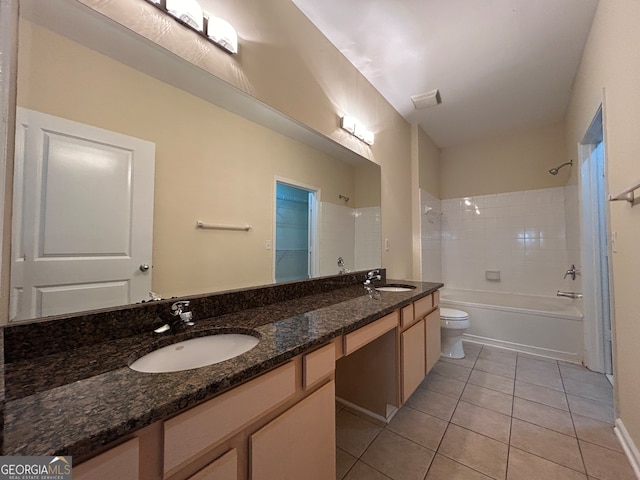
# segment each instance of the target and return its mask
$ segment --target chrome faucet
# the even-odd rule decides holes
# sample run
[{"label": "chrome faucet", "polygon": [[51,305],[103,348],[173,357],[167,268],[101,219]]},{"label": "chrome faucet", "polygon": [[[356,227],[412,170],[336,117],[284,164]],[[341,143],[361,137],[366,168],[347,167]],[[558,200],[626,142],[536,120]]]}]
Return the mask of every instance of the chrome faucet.
[{"label": "chrome faucet", "polygon": [[365,285],[370,285],[372,280],[381,280],[382,278],[379,270],[372,270],[367,273],[367,276],[365,281]]},{"label": "chrome faucet", "polygon": [[368,271],[366,278],[364,282],[364,287],[368,294],[372,299],[379,299],[380,295],[378,291],[374,287],[372,282],[375,280],[381,280],[382,278],[380,274],[379,270],[374,270],[369,272]]},{"label": "chrome faucet", "polygon": [[192,326],[196,324],[193,321],[193,315],[191,311],[184,311],[184,309],[190,305],[190,301],[186,300],[187,301],[180,301],[174,302],[171,306],[171,315],[178,318],[169,324],[168,323],[154,330],[155,333],[163,333],[168,331],[172,329],[177,324],[182,324],[188,326]]},{"label": "chrome faucet", "polygon": [[569,292],[557,291],[557,292],[556,296],[560,297],[564,297],[568,298],[577,299],[583,298],[583,294],[574,292]]},{"label": "chrome faucet", "polygon": [[571,276],[572,280],[574,280],[576,279],[576,275],[580,275],[579,271],[576,268],[574,264],[572,264],[568,270],[565,273],[563,278],[567,279],[567,276]]},{"label": "chrome faucet", "polygon": [[339,272],[340,275],[348,273],[350,273],[350,270],[345,267],[345,263],[343,258],[340,256],[337,261],[337,265],[340,267]]}]

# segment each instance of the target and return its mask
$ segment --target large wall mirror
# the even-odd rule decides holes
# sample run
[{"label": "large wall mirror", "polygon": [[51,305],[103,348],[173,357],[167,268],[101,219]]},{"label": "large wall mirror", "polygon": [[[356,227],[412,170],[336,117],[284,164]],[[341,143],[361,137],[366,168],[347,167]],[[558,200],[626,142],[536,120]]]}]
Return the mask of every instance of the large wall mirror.
[{"label": "large wall mirror", "polygon": [[[276,264],[292,260],[292,243],[276,241],[288,228],[289,205],[297,199],[282,193],[279,203],[277,184],[282,183],[313,192],[308,225],[307,275],[319,276],[339,273],[338,258],[342,257],[345,269],[356,270],[380,266],[380,167],[293,121],[176,56],[113,24],[71,0],[20,0],[15,184],[12,260],[11,321],[117,306],[149,299],[149,291],[166,298],[268,284],[276,280]],[[221,228],[197,228],[198,221]]]}]

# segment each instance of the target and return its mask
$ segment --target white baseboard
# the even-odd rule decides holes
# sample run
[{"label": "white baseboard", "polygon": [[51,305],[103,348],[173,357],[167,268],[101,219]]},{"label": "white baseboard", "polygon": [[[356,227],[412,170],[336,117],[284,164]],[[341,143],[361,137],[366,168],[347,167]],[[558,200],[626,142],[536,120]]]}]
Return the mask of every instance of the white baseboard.
[{"label": "white baseboard", "polygon": [[620,418],[616,419],[614,430],[623,448],[625,454],[629,461],[637,479],[640,480],[640,452],[633,441]]}]

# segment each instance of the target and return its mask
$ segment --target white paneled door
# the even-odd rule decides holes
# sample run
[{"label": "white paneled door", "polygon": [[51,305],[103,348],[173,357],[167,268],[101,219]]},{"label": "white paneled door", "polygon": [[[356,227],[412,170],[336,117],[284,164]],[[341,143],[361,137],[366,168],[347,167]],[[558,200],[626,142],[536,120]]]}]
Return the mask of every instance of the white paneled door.
[{"label": "white paneled door", "polygon": [[149,297],[151,276],[155,145],[147,141],[19,107],[17,115],[11,286],[11,320],[19,320],[133,303]]}]

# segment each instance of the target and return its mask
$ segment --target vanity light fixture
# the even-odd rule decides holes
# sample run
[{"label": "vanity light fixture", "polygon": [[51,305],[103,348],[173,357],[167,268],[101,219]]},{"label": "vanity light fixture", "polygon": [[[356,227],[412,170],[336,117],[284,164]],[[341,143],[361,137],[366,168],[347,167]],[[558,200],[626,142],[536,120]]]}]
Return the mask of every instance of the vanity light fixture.
[{"label": "vanity light fixture", "polygon": [[166,0],[166,9],[168,13],[175,17],[196,30],[202,33],[204,25],[204,20],[203,11],[197,0]]},{"label": "vanity light fixture", "polygon": [[234,27],[228,22],[220,18],[209,16],[207,23],[207,34],[208,38],[230,53],[235,54],[238,50],[238,42],[237,33]]},{"label": "vanity light fixture", "polygon": [[235,54],[238,52],[238,36],[234,27],[228,22],[220,18],[208,15],[205,15],[197,0],[145,0],[159,9],[175,18],[181,23],[224,50],[228,53]]},{"label": "vanity light fixture", "polygon": [[352,117],[346,115],[341,117],[341,128],[348,132],[365,143],[369,145],[373,145],[374,141],[374,133],[364,128],[364,127],[359,121]]}]

